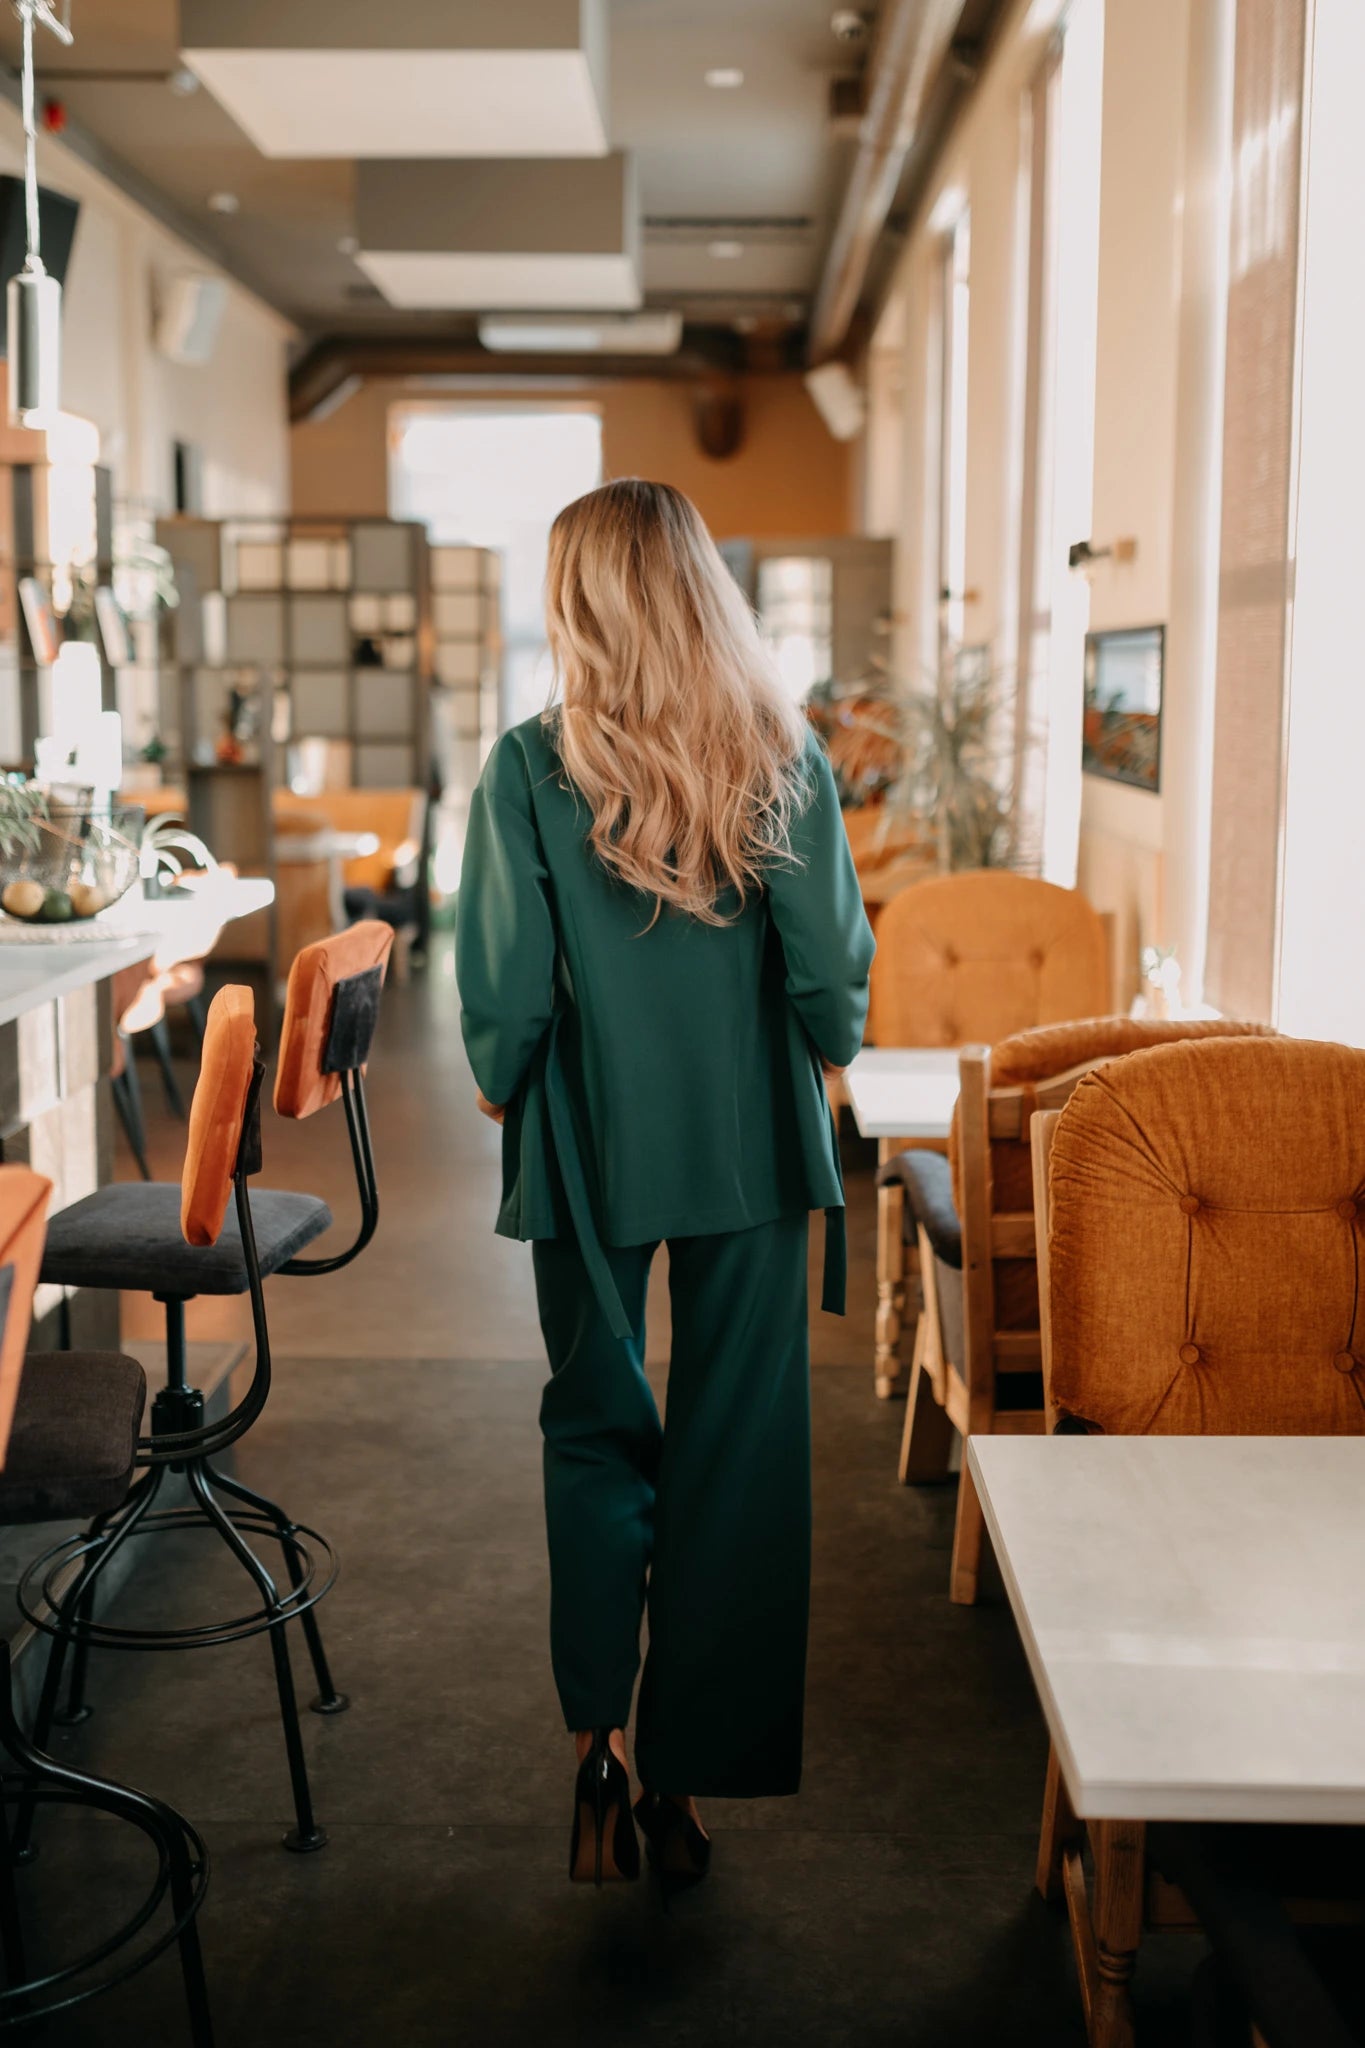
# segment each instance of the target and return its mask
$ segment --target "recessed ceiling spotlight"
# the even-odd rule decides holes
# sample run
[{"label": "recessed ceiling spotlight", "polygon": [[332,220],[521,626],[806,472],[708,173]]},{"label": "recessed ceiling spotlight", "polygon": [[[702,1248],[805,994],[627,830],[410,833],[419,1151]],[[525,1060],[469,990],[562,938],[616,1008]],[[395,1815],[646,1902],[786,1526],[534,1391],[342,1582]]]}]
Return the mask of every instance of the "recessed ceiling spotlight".
[{"label": "recessed ceiling spotlight", "polygon": [[850,8],[839,8],[833,12],[830,23],[831,31],[840,42],[852,42],[860,40],[866,32],[867,20],[864,14],[858,10]]},{"label": "recessed ceiling spotlight", "polygon": [[738,239],[713,239],[708,245],[708,252],[711,257],[720,260],[732,260],[740,258],[744,252],[744,245]]},{"label": "recessed ceiling spotlight", "polygon": [[338,252],[346,256],[354,256],[360,248],[360,242],[356,235],[347,233],[337,239],[336,247]]},{"label": "recessed ceiling spotlight", "polygon": [[736,67],[714,67],[706,71],[704,75],[705,82],[708,87],[721,90],[737,89],[744,84],[744,72]]},{"label": "recessed ceiling spotlight", "polygon": [[169,74],[166,82],[170,91],[177,96],[186,97],[193,95],[200,89],[200,81],[196,74],[186,66],[181,66]]},{"label": "recessed ceiling spotlight", "polygon": [[211,194],[207,202],[209,210],[222,215],[235,215],[239,210],[240,202],[236,194],[228,191],[220,191]]}]

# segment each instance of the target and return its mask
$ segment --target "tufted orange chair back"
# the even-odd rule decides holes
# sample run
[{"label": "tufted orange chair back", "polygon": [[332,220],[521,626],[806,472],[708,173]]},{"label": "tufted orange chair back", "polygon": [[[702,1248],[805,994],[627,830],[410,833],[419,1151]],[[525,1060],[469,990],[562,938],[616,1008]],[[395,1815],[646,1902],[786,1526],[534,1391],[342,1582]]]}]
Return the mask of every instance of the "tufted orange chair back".
[{"label": "tufted orange chair back", "polygon": [[209,1007],[199,1074],[191,1106],[185,1162],[182,1174],[181,1228],[187,1243],[204,1248],[217,1242],[231,1193],[255,1062],[257,1044],[253,994],[247,986],[229,985],[220,990]]},{"label": "tufted orange chair back", "polygon": [[336,983],[376,967],[385,973],[394,940],[393,928],[380,920],[366,920],[299,950],[289,975],[274,1098],[277,1114],[300,1119],[337,1100],[341,1093],[341,1074],[323,1071],[329,1031]]},{"label": "tufted orange chair back", "polygon": [[51,1182],[22,1164],[0,1165],[0,1303],[0,1466],[4,1465],[31,1324],[33,1304],[41,1263]]},{"label": "tufted orange chair back", "polygon": [[1365,1051],[1287,1038],[1219,1038],[1200,1045],[1176,1044],[1137,1053],[1084,1078],[1059,1118],[1052,1142],[1050,1192],[1051,1397],[1058,1413],[1104,1433],[1329,1434],[1365,1432],[1365,1303],[1362,1299],[1362,1252],[1365,1248]]},{"label": "tufted orange chair back", "polygon": [[877,1045],[950,1046],[980,1042],[989,1044],[1035,1026],[1105,1014],[1112,1003],[1108,937],[1103,920],[1080,893],[1007,871],[979,871],[927,879],[895,895],[880,914],[871,980],[870,1036]]}]

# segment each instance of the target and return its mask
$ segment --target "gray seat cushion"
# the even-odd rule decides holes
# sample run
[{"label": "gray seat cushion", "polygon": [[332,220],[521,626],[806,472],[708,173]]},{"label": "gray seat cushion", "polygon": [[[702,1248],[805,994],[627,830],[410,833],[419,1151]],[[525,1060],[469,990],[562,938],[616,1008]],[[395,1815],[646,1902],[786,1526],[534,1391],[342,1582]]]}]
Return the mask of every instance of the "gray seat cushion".
[{"label": "gray seat cushion", "polygon": [[914,1242],[916,1223],[924,1226],[936,1256],[948,1266],[962,1268],[961,1228],[953,1199],[950,1164],[945,1156],[931,1151],[907,1150],[884,1162],[877,1172],[878,1184],[884,1186],[898,1180],[904,1185],[906,1198],[904,1224],[907,1241]]},{"label": "gray seat cushion", "polygon": [[[56,1213],[49,1221],[42,1271],[44,1282],[99,1288],[125,1289],[176,1296],[231,1295],[247,1292],[248,1280],[234,1202],[230,1204],[218,1242],[207,1248],[190,1247],[180,1232],[180,1184],[130,1182],[109,1186]],[[251,1190],[250,1206],[262,1274],[273,1273],[331,1226],[331,1213],[324,1201],[310,1195],[279,1190]]]},{"label": "gray seat cushion", "polygon": [[7,1525],[87,1518],[118,1508],[129,1490],[146,1391],[143,1369],[134,1359],[116,1353],[31,1354],[24,1363],[5,1466],[0,1473],[0,1524]]}]

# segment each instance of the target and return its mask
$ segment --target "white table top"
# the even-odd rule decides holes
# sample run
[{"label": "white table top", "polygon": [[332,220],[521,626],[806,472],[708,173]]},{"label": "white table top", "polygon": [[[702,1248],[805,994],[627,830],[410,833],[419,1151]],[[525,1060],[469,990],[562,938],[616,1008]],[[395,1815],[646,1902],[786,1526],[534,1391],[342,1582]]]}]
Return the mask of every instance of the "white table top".
[{"label": "white table top", "polygon": [[143,899],[135,890],[73,937],[71,926],[54,928],[66,936],[41,939],[37,927],[0,928],[0,1025],[61,996],[111,976],[123,968],[154,956],[160,966],[196,956],[212,943],[222,925],[270,906],[276,892],[268,879],[212,873],[194,891],[157,899]]},{"label": "white table top", "polygon": [[860,1052],[845,1073],[844,1084],[860,1134],[869,1138],[947,1138],[959,1090],[957,1049],[867,1048]]},{"label": "white table top", "polygon": [[970,1438],[969,1463],[1069,1791],[1078,1813],[1089,1818],[1365,1823],[1365,1438],[993,1437]]}]

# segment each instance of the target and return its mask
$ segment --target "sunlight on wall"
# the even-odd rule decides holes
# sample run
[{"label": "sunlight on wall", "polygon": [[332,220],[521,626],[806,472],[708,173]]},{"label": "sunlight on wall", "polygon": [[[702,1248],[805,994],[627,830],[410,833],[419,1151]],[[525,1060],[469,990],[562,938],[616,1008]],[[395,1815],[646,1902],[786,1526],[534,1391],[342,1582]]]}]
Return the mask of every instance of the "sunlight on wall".
[{"label": "sunlight on wall", "polygon": [[1103,55],[1103,0],[1078,0],[1068,16],[1057,101],[1056,218],[1057,286],[1054,372],[1053,569],[1047,759],[1042,871],[1046,878],[1064,886],[1075,885],[1080,823],[1084,640],[1089,616],[1089,588],[1085,578],[1067,569],[1069,545],[1090,535],[1093,486]]}]

